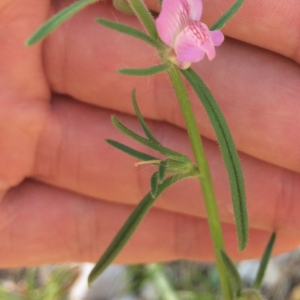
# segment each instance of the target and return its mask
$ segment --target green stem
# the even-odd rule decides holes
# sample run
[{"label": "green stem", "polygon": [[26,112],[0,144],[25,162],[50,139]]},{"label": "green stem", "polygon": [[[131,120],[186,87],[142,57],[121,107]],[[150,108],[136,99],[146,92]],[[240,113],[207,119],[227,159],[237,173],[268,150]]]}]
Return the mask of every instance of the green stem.
[{"label": "green stem", "polygon": [[153,18],[146,6],[143,0],[128,0],[128,2],[130,6],[133,10],[152,38],[157,39],[158,39],[158,35],[155,23],[154,22]]},{"label": "green stem", "polygon": [[227,300],[232,300],[231,291],[226,269],[221,256],[221,252],[224,248],[224,242],[222,232],[221,224],[216,202],[212,180],[209,167],[204,150],[197,124],[195,118],[186,90],[177,67],[174,65],[168,73],[179,102],[185,121],[189,137],[192,147],[197,166],[200,172],[200,176],[199,179],[205,203],[210,231],[212,239],[216,260],[216,262],[219,273],[221,285],[224,297]]},{"label": "green stem", "polygon": [[[221,255],[221,250],[224,250],[224,242],[222,232],[221,224],[216,202],[211,176],[207,160],[205,154],[195,118],[189,99],[178,69],[175,65],[168,72],[171,81],[180,104],[185,121],[188,133],[198,168],[201,174],[199,178],[207,213],[208,221],[214,249],[223,295],[225,300],[232,300],[232,294],[229,279]],[[152,38],[158,39],[158,37],[155,24],[153,19],[142,0],[128,0],[129,3],[142,23],[146,28]]]}]

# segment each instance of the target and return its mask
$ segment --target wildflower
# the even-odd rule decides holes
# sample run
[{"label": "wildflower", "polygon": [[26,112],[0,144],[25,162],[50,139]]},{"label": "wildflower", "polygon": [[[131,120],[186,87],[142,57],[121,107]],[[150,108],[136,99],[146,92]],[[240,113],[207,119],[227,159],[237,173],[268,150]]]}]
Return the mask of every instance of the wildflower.
[{"label": "wildflower", "polygon": [[162,9],[160,14],[156,21],[158,33],[163,42],[172,48],[166,56],[170,60],[181,68],[184,69],[188,68],[193,62],[197,62],[203,59],[206,53],[209,60],[212,60],[215,56],[215,46],[221,45],[224,39],[223,33],[219,30],[210,31],[208,27],[204,23],[200,22],[202,11],[202,0],[164,0],[162,4]]}]

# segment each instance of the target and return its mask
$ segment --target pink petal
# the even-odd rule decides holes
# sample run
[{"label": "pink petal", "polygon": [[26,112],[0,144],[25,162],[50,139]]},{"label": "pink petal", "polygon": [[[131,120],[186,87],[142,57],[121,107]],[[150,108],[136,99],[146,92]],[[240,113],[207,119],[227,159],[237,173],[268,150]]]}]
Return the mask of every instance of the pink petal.
[{"label": "pink petal", "polygon": [[192,18],[200,17],[202,12],[202,0],[164,0],[162,4],[162,8],[161,12],[156,20],[156,24],[159,36],[168,46],[173,47],[176,37],[184,28],[188,26],[193,19]]},{"label": "pink petal", "polygon": [[196,62],[201,60],[204,58],[205,52],[207,55],[210,60],[214,58],[215,54],[215,50],[210,36],[210,32],[208,28],[205,24],[198,22],[192,22],[189,26],[182,31],[177,37],[175,44],[175,53],[176,51],[178,61],[187,62]]},{"label": "pink petal", "polygon": [[214,58],[216,54],[215,48],[211,41],[208,41],[207,43],[203,45],[203,48],[206,53],[209,60],[215,59]]},{"label": "pink petal", "polygon": [[219,30],[214,30],[216,31],[210,31],[210,35],[213,43],[215,47],[216,46],[220,46],[223,42],[224,40],[224,36],[223,33]]},{"label": "pink petal", "polygon": [[190,11],[189,15],[191,20],[196,21],[200,21],[200,20],[202,13],[202,0],[187,0],[189,3]]}]

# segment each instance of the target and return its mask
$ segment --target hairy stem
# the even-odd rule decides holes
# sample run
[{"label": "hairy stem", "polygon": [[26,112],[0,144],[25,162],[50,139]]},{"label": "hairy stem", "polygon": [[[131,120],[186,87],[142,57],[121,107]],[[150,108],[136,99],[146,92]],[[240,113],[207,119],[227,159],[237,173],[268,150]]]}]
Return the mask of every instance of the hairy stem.
[{"label": "hairy stem", "polygon": [[220,219],[217,207],[215,195],[211,176],[209,167],[204,150],[200,135],[193,111],[190,102],[189,98],[177,67],[175,65],[168,73],[179,102],[185,121],[189,137],[192,147],[197,166],[200,172],[199,181],[201,186],[204,199],[213,246],[216,259],[216,262],[219,273],[221,285],[223,292],[224,299],[228,300],[232,299],[231,291],[226,269],[221,256],[221,250],[225,249]]}]

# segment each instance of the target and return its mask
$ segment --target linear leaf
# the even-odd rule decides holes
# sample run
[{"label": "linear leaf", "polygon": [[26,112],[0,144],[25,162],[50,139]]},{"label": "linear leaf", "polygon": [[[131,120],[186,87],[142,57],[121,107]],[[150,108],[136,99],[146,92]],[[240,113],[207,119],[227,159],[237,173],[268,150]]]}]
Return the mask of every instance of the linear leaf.
[{"label": "linear leaf", "polygon": [[65,21],[81,10],[88,5],[98,1],[99,0],[81,0],[74,3],[68,7],[64,9],[55,15],[42,25],[25,43],[26,46],[30,46],[42,40],[43,39],[53,31],[60,25]]},{"label": "linear leaf", "polygon": [[128,69],[124,69],[118,70],[118,73],[125,75],[136,76],[150,76],[158,74],[166,71],[170,69],[170,64],[168,63],[165,63],[161,64],[153,66],[146,68]]},{"label": "linear leaf", "polygon": [[244,2],[246,0],[237,0],[229,9],[228,11],[221,16],[219,20],[214,23],[210,28],[210,30],[214,30],[222,28],[236,13],[240,8]]},{"label": "linear leaf", "polygon": [[166,155],[176,161],[177,160],[181,161],[184,157],[186,160],[186,157],[180,153],[170,149],[163,147],[160,143],[159,145],[137,134],[128,128],[124,125],[114,116],[112,116],[111,119],[115,127],[128,136],[142,144],[159,152]]},{"label": "linear leaf", "polygon": [[153,204],[160,195],[169,187],[173,184],[187,177],[183,176],[173,176],[168,178],[162,183],[158,185],[158,189],[154,198],[152,196],[150,191],[141,201],[134,210],[123,226],[113,240],[105,252],[99,260],[96,265],[91,272],[88,279],[89,285],[95,280],[116,257],[126,244],[141,222]]},{"label": "linear leaf", "polygon": [[163,44],[152,38],[152,37],[141,31],[132,27],[128,26],[118,22],[114,22],[106,19],[100,18],[96,18],[96,21],[100,24],[117,31],[137,38],[144,41],[145,42],[158,49],[161,49],[163,46]]},{"label": "linear leaf", "polygon": [[141,113],[137,104],[136,97],[136,92],[135,88],[132,92],[132,100],[135,111],[136,114],[142,127],[144,132],[148,138],[150,140],[158,144],[160,144],[158,140],[155,137],[147,125]]},{"label": "linear leaf", "polygon": [[236,298],[239,297],[240,297],[242,290],[242,281],[237,269],[235,265],[230,258],[223,249],[222,251],[221,249],[221,256],[229,276],[230,283],[233,294]]},{"label": "linear leaf", "polygon": [[155,157],[142,152],[136,150],[123,144],[113,140],[107,139],[106,142],[110,144],[110,145],[127,154],[131,155],[131,156],[143,161],[150,161],[159,160],[159,159]]},{"label": "linear leaf", "polygon": [[205,109],[209,117],[216,134],[221,150],[224,161],[226,166],[230,184],[233,206],[239,245],[239,250],[242,250],[246,247],[248,239],[248,220],[245,191],[243,175],[239,159],[235,145],[226,121],[212,94],[201,79],[199,77],[190,67],[189,69],[180,71],[187,79],[194,89]]},{"label": "linear leaf", "polygon": [[256,278],[254,283],[253,288],[258,289],[260,288],[262,282],[267,266],[270,259],[273,248],[276,238],[276,233],[274,232],[271,236],[264,253],[260,263],[259,269],[257,273]]}]

